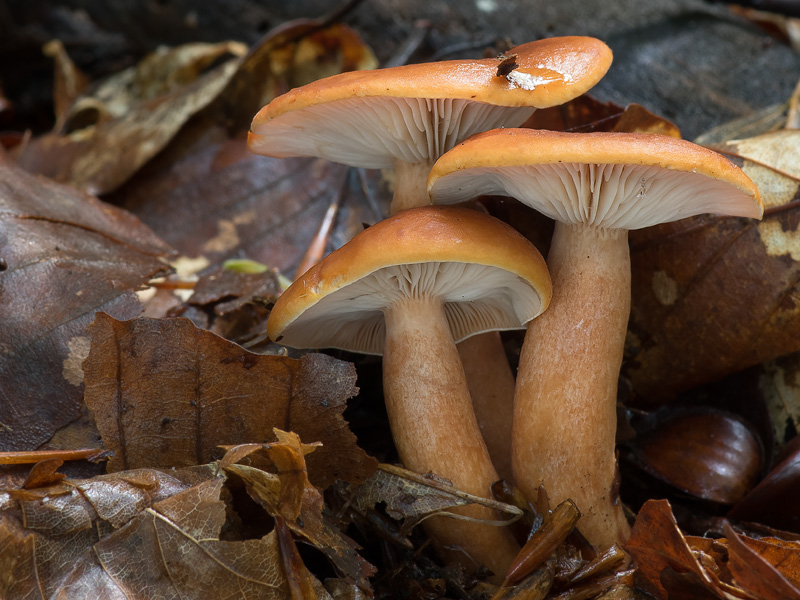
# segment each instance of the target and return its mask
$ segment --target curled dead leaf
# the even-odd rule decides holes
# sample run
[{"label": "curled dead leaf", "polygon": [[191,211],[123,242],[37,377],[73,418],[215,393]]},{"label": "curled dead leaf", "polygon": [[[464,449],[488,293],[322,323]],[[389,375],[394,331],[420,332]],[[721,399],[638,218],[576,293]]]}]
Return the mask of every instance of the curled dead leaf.
[{"label": "curled dead leaf", "polygon": [[627,344],[625,372],[647,403],[667,399],[679,392],[800,349],[800,237],[797,230],[800,223],[800,163],[795,159],[800,151],[800,131],[778,131],[747,139],[718,144],[713,147],[739,164],[758,186],[766,206],[763,222],[704,216],[631,232],[632,306]]},{"label": "curled dead leaf", "polygon": [[143,318],[122,322],[100,313],[89,330],[93,345],[84,367],[86,374],[85,401],[94,414],[105,445],[116,453],[109,463],[109,471],[146,466],[172,467],[206,463],[213,459],[219,445],[267,440],[275,427],[294,431],[305,439],[322,442],[322,447],[308,458],[311,482],[324,488],[338,478],[358,483],[370,475],[376,462],[362,451],[341,416],[347,399],[357,393],[353,365],[319,354],[309,354],[300,359],[254,354],[207,331],[201,330],[185,319],[158,320]]},{"label": "curled dead leaf", "polygon": [[50,439],[54,432],[79,417],[82,391],[81,362],[88,348],[85,329],[97,310],[104,310],[120,318],[132,318],[142,310],[132,291],[154,276],[168,269],[164,260],[172,250],[134,216],[66,186],[27,173],[16,167],[0,163],[0,295],[3,299],[3,324],[0,335],[0,450],[34,449]]}]

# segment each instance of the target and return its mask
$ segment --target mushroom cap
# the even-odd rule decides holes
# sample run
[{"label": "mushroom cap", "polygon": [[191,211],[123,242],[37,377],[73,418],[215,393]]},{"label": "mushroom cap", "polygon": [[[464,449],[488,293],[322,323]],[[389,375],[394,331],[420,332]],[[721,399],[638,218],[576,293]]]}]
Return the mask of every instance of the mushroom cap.
[{"label": "mushroom cap", "polygon": [[503,58],[446,61],[338,74],[289,91],[262,108],[253,120],[248,145],[252,151],[274,157],[315,156],[353,166],[372,168],[390,167],[395,159],[412,163],[433,161],[459,141],[475,133],[496,127],[521,125],[537,108],[559,105],[587,91],[599,81],[609,68],[612,58],[611,49],[595,38],[574,36],[544,39],[515,47],[506,54],[517,62],[508,77],[497,74]]},{"label": "mushroom cap", "polygon": [[571,133],[524,129],[492,130],[473,136],[441,157],[432,168],[428,181],[428,190],[434,203],[454,203],[486,194],[509,195],[560,222],[614,229],[636,229],[706,213],[761,218],[763,206],[757,187],[743,171],[718,153],[687,141],[656,134],[617,133]]},{"label": "mushroom cap", "polygon": [[269,316],[267,330],[271,339],[293,347],[332,347],[370,354],[383,354],[385,334],[384,310],[396,302],[427,295],[441,298],[455,342],[484,331],[522,328],[546,308],[552,293],[550,277],[541,254],[529,241],[505,223],[481,212],[461,208],[428,206],[405,210],[368,228],[303,274],[280,296]]}]

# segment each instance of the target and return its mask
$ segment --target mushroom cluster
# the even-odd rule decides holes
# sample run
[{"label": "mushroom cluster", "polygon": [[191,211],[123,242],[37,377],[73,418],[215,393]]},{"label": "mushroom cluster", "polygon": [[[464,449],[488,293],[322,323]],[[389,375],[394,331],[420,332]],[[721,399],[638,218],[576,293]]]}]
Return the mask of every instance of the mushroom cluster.
[{"label": "mushroom cluster", "polygon": [[[763,209],[756,187],[737,167],[713,152],[682,140],[647,134],[573,134],[517,129],[537,107],[557,106],[589,90],[609,69],[612,54],[604,43],[589,37],[551,38],[519,46],[497,59],[454,61],[342,74],[290,91],[263,108],[254,119],[248,145],[255,152],[277,157],[315,156],[354,166],[397,169],[391,217],[369,228],[306,272],[281,296],[270,314],[267,331],[274,341],[303,348],[332,347],[383,355],[384,394],[395,444],[405,467],[449,479],[457,488],[488,499],[493,481],[509,476],[530,500],[542,484],[557,503],[571,497],[583,514],[578,528],[601,549],[625,539],[629,528],[615,492],[616,462],[614,449],[616,389],[630,305],[630,267],[626,231],[703,213],[760,217]],[[501,576],[519,549],[506,530],[474,522],[494,518],[489,510],[473,507],[460,510],[473,521],[431,519],[424,524],[440,552],[472,569],[482,563]],[[537,249],[510,226],[478,211],[429,204],[453,204],[487,194],[511,195],[557,221],[548,261],[552,280]],[[497,331],[528,327],[516,381],[508,366]],[[502,365],[488,386],[485,373],[462,365]],[[457,343],[470,338],[469,346],[457,349]]]},{"label": "mushroom cluster", "polygon": [[[529,118],[536,109],[560,105],[588,91],[604,76],[612,61],[611,51],[603,42],[590,37],[573,36],[544,39],[516,46],[499,58],[446,61],[344,73],[297,88],[271,101],[254,117],[248,141],[251,151],[273,157],[314,156],[357,167],[396,169],[391,212],[431,204],[425,185],[432,164],[446,151],[473,134],[499,127],[517,127]],[[511,429],[515,381],[498,332],[484,332],[459,344],[459,354],[467,368],[467,381],[478,422],[496,468],[504,478],[511,478]]]}]

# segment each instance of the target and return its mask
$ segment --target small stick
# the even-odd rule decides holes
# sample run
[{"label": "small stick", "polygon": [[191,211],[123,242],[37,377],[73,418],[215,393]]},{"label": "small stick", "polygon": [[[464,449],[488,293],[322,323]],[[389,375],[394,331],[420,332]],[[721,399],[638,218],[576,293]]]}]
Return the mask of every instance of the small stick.
[{"label": "small stick", "polygon": [[323,258],[341,201],[342,195],[341,189],[333,199],[315,235],[312,239],[298,266],[295,277],[300,276],[317,263]]},{"label": "small stick", "polygon": [[89,449],[67,450],[18,451],[6,452],[0,452],[0,464],[10,465],[13,464],[30,464],[37,463],[44,460],[57,459],[65,461],[74,460],[88,460],[92,462],[96,462],[109,454],[107,450],[96,448],[87,448]]}]

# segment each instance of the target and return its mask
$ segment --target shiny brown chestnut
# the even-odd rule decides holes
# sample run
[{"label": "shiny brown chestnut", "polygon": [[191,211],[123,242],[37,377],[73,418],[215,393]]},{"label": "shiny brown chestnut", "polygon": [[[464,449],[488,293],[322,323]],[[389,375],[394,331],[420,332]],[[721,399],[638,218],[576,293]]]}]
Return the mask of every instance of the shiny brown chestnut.
[{"label": "shiny brown chestnut", "polygon": [[682,491],[700,498],[724,504],[734,504],[743,498],[756,484],[763,460],[763,449],[760,440],[747,423],[735,414],[715,409],[701,408],[670,415],[639,436],[630,444],[632,461],[648,473]]}]

